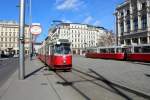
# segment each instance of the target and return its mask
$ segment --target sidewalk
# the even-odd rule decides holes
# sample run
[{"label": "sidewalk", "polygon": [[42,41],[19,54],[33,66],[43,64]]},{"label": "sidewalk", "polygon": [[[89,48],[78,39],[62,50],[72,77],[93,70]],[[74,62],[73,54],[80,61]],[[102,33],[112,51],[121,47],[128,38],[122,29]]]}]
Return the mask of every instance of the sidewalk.
[{"label": "sidewalk", "polygon": [[1,89],[0,87],[0,100],[59,100],[59,99],[52,87],[50,85],[46,77],[43,74],[46,72],[43,72],[44,64],[41,63],[38,59],[34,58],[31,62],[28,58],[25,62],[25,66],[26,78],[23,80],[18,80],[18,71],[16,71],[2,87]]}]

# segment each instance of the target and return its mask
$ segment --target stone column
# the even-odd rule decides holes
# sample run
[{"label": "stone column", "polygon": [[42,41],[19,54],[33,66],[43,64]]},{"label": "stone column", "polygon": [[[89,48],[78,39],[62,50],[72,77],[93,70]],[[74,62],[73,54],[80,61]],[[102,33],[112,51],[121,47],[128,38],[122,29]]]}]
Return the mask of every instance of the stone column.
[{"label": "stone column", "polygon": [[118,36],[122,35],[121,34],[120,23],[120,16],[118,11],[117,18],[117,23],[118,27],[117,25],[118,29]]},{"label": "stone column", "polygon": [[150,6],[150,1],[148,0],[147,1],[147,27],[149,32],[150,30],[150,8],[149,10]]},{"label": "stone column", "polygon": [[116,45],[118,45],[118,19],[117,10],[115,13],[115,28],[116,38],[115,36],[116,40]]},{"label": "stone column", "polygon": [[138,40],[138,44],[141,44],[141,40],[139,36]]},{"label": "stone column", "polygon": [[133,43],[133,41],[131,37],[130,42],[131,40],[131,46]]},{"label": "stone column", "polygon": [[84,50],[80,48],[80,55],[83,55],[82,52]]},{"label": "stone column", "polygon": [[124,8],[123,10],[124,15],[123,20],[124,28],[124,32],[127,32],[127,28],[126,21],[126,10]]},{"label": "stone column", "polygon": [[119,46],[120,42],[121,31],[120,22],[120,16],[118,11],[117,16],[117,26],[116,24],[117,28],[117,43]]},{"label": "stone column", "polygon": [[150,36],[147,36],[147,44],[150,44]]},{"label": "stone column", "polygon": [[138,11],[138,30],[141,30],[142,28],[141,15],[140,11],[139,13]]},{"label": "stone column", "polygon": [[138,30],[141,30],[142,28],[141,15],[141,11],[140,13],[141,9],[141,2],[138,0],[137,0],[137,4],[138,16]]},{"label": "stone column", "polygon": [[130,19],[130,31],[133,32],[134,30],[133,17],[131,14]]},{"label": "stone column", "polygon": [[134,29],[133,18],[133,8],[131,2],[130,5],[130,30],[132,33]]},{"label": "stone column", "polygon": [[74,54],[78,54],[78,49],[76,47],[76,53]]},{"label": "stone column", "polygon": [[121,40],[119,36],[118,38],[118,45],[122,44],[121,43]]},{"label": "stone column", "polygon": [[124,45],[126,45],[127,44],[125,38],[124,41]]}]

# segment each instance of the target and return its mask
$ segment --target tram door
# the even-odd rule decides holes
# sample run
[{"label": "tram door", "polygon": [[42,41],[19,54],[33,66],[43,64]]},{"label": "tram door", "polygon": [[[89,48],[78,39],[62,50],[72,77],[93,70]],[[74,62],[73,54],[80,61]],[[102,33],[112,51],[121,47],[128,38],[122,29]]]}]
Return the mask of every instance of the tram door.
[{"label": "tram door", "polygon": [[45,60],[48,65],[49,54],[49,50],[48,45],[46,45],[45,50]]},{"label": "tram door", "polygon": [[52,65],[53,63],[53,58],[54,50],[53,52],[54,47],[51,45],[49,45],[49,64]]}]

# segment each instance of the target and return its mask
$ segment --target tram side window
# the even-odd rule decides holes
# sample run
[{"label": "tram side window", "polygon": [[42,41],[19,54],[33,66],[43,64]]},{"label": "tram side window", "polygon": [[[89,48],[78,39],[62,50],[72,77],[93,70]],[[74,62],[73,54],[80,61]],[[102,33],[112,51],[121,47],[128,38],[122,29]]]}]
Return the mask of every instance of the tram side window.
[{"label": "tram side window", "polygon": [[46,55],[50,54],[49,53],[49,46],[47,44],[46,49]]},{"label": "tram side window", "polygon": [[94,53],[94,50],[92,49],[88,49],[87,52]]},{"label": "tram side window", "polygon": [[150,53],[150,46],[146,46],[142,48],[142,52],[145,53]]},{"label": "tram side window", "polygon": [[142,52],[142,48],[140,47],[134,47],[134,52],[137,53],[141,53]]},{"label": "tram side window", "polygon": [[110,51],[110,53],[115,53],[115,49],[113,48],[111,48]]},{"label": "tram side window", "polygon": [[51,51],[52,48],[49,44],[49,55],[53,54],[52,53],[52,49]]},{"label": "tram side window", "polygon": [[106,53],[106,49],[100,49],[101,54],[102,53]]},{"label": "tram side window", "polygon": [[116,52],[119,53],[121,53],[123,51],[122,48],[116,48]]},{"label": "tram side window", "polygon": [[128,47],[130,48],[125,48],[126,52],[128,53],[132,53],[133,52],[132,48]]},{"label": "tram side window", "polygon": [[51,46],[51,54],[54,54],[55,50],[54,51],[54,46]]}]

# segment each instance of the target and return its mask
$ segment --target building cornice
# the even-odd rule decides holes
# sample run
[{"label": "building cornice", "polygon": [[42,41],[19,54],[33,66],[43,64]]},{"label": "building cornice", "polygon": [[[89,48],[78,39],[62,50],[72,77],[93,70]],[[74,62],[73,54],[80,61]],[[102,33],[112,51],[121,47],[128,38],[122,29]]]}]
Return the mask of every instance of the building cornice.
[{"label": "building cornice", "polygon": [[130,3],[128,0],[124,2],[117,6],[116,10],[118,10],[124,7]]}]

